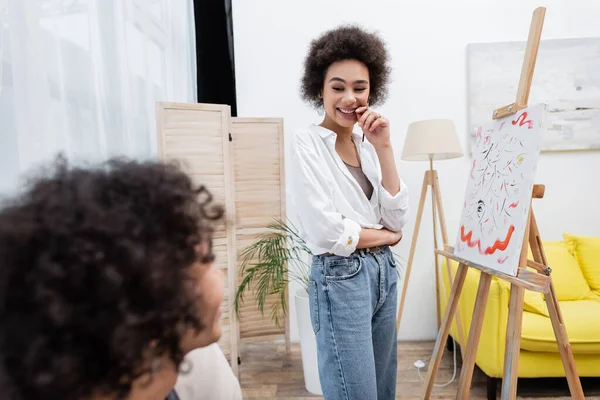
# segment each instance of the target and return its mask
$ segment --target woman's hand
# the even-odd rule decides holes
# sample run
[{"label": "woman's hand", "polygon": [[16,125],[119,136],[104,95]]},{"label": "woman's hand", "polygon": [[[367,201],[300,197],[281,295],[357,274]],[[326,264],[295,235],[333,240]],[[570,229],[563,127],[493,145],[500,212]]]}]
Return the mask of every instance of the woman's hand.
[{"label": "woman's hand", "polygon": [[362,130],[364,134],[372,145],[377,149],[385,148],[391,145],[390,136],[389,121],[373,110],[363,106],[356,109],[356,113],[358,118],[358,125]]}]

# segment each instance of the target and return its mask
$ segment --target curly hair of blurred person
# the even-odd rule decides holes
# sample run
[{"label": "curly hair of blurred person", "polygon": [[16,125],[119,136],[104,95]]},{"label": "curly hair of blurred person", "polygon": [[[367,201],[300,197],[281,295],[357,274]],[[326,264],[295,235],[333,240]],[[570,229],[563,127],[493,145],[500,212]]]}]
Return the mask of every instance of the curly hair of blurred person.
[{"label": "curly hair of blurred person", "polygon": [[154,377],[164,369],[172,369],[175,377],[186,352],[218,341],[220,336],[219,306],[223,299],[222,272],[214,267],[211,238],[216,225],[223,216],[223,208],[213,203],[212,196],[204,186],[195,185],[177,164],[116,159],[90,167],[72,166],[60,156],[51,166],[31,179],[22,193],[3,204],[0,213],[0,373],[3,399],[55,399],[130,398],[132,391],[151,384]]}]

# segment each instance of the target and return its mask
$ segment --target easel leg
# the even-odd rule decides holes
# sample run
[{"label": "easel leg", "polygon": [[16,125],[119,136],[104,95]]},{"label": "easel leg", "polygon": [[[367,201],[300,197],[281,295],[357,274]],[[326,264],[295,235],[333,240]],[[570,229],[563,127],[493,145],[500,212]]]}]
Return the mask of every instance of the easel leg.
[{"label": "easel leg", "polygon": [[[552,280],[550,280],[550,289],[545,295],[546,302],[562,361],[570,391],[572,398],[579,399],[584,399],[584,395],[566,330]],[[529,239],[532,252],[535,261],[548,266],[544,252],[539,231],[535,217],[532,210],[530,217],[530,226]]]},{"label": "easel leg", "polygon": [[[522,287],[513,283],[510,289],[510,297],[505,346],[503,379],[502,384],[502,400],[510,399],[512,400],[516,399],[518,378],[518,368],[520,353],[520,347],[525,289]],[[528,255],[528,243],[531,230],[531,221],[532,209],[528,215],[528,220],[523,238],[519,261],[519,268],[526,268]]]},{"label": "easel leg", "polygon": [[567,380],[572,398],[577,399],[585,399],[584,395],[571,348],[562,316],[555,293],[552,281],[550,284],[550,290],[546,295],[546,301],[557,343],[566,375]]},{"label": "easel leg", "polygon": [[477,296],[475,302],[473,317],[469,333],[468,341],[466,347],[465,357],[464,355],[460,378],[457,399],[468,399],[471,385],[472,378],[480,336],[485,314],[489,291],[492,279],[492,275],[481,272]]},{"label": "easel leg", "polygon": [[397,315],[397,323],[396,330],[399,332],[402,315],[406,294],[408,284],[413,260],[415,252],[423,211],[425,199],[427,194],[427,190],[430,182],[429,177],[429,171],[426,171],[424,177],[421,194],[414,230],[412,240],[407,266],[407,269],[405,274],[402,292]]},{"label": "easel leg", "polygon": [[469,267],[463,264],[459,264],[456,276],[453,284],[448,302],[437,338],[432,357],[428,370],[427,378],[425,382],[424,399],[429,399],[433,389],[436,375],[440,365],[447,339],[451,326],[454,315],[456,311]]},{"label": "easel leg", "polygon": [[506,337],[503,380],[502,383],[502,400],[511,399],[515,399],[517,392],[518,368],[522,327],[522,322],[525,288],[512,284],[511,283],[508,320]]}]

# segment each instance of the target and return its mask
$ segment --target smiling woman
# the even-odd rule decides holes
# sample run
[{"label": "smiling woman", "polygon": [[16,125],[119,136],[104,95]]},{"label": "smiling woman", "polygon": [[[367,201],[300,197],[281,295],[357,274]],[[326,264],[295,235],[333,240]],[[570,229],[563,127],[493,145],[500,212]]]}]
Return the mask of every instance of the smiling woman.
[{"label": "smiling woman", "polygon": [[[326,83],[320,96],[323,100],[323,104],[330,108],[325,110],[327,115],[334,118],[327,118],[325,123],[333,128],[334,123],[341,127],[346,127],[354,125],[358,120],[356,111],[361,107],[367,106],[368,102],[369,72],[366,66],[361,62],[354,60],[345,60],[333,63],[328,70],[325,79]],[[347,81],[344,77],[353,78],[351,81]]]},{"label": "smiling woman", "polygon": [[[390,71],[385,44],[378,36],[353,26],[343,26],[325,33],[311,43],[302,80],[302,98],[325,113],[323,121],[298,132],[292,145],[292,194],[298,214],[299,229],[314,257],[309,281],[310,313],[316,338],[320,381],[325,399],[394,399],[396,390],[397,348],[395,317],[397,301],[397,280],[396,265],[390,249],[402,239],[402,230],[407,221],[408,189],[397,173],[390,138],[390,122],[371,107],[385,100]],[[353,132],[356,124],[362,132]]]},{"label": "smiling woman", "polygon": [[368,97],[371,105],[378,105],[387,99],[389,77],[391,72],[388,61],[388,54],[384,44],[375,34],[367,32],[355,26],[344,26],[328,32],[312,42],[309,54],[305,61],[301,92],[304,100],[317,107],[323,106],[321,97],[325,75],[331,65],[341,60],[353,60],[360,61],[367,69],[368,74],[367,83],[370,89]]}]

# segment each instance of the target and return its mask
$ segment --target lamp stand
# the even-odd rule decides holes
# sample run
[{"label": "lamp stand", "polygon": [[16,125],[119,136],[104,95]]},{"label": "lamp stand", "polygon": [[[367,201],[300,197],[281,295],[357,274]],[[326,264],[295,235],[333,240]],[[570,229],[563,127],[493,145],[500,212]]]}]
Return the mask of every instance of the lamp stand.
[{"label": "lamp stand", "polygon": [[[409,256],[407,268],[404,280],[402,293],[398,311],[397,322],[397,333],[399,331],[406,294],[420,226],[423,213],[424,205],[429,187],[431,187],[432,195],[433,231],[436,286],[437,329],[439,330],[441,322],[440,317],[440,291],[438,255],[435,252],[438,248],[437,234],[438,226],[438,221],[441,232],[443,243],[448,244],[448,240],[441,198],[441,195],[437,171],[433,169],[433,156],[429,155],[430,169],[425,171],[421,194]],[[456,318],[459,340],[459,344],[464,344],[462,327],[458,309],[456,312]],[[452,261],[447,258],[446,265],[451,287],[453,283],[453,277],[450,262]]]}]

